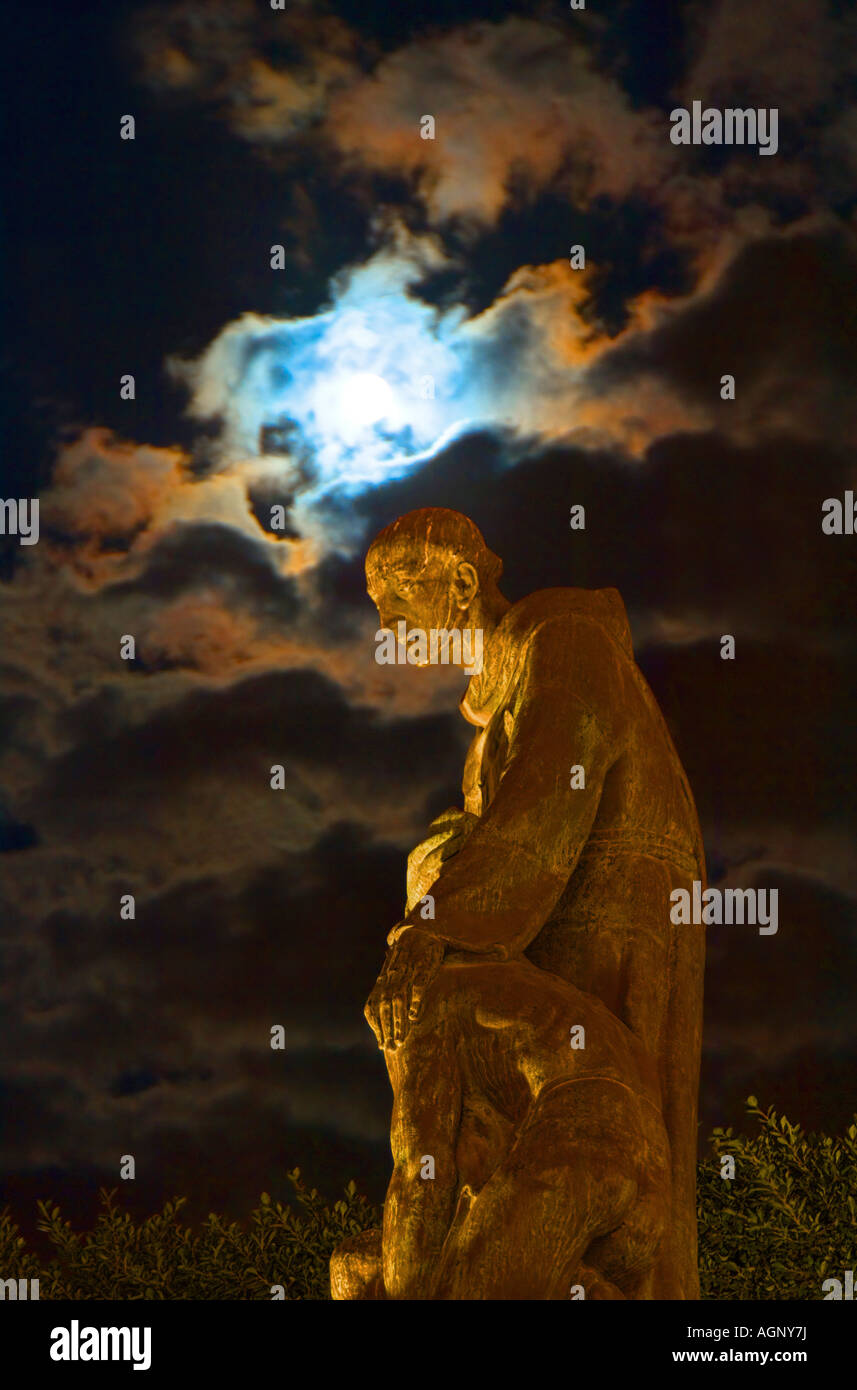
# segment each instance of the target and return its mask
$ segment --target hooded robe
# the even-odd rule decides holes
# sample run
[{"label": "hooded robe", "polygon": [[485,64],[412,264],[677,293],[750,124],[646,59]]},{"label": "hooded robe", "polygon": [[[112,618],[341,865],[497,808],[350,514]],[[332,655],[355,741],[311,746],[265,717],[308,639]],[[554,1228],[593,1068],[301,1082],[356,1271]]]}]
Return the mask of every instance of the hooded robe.
[{"label": "hooded robe", "polygon": [[655,1060],[671,1153],[672,1221],[651,1280],[650,1298],[698,1298],[696,1206],[697,1096],[700,1069],[704,928],[670,922],[670,893],[705,878],[704,850],[693,798],[665,721],[634,657],[626,611],[618,591],[562,588],[535,592],[511,607],[485,643],[482,671],[471,678],[459,707],[477,731],[466,759],[463,782],[466,835],[458,852],[443,863],[433,884],[434,920],[426,921],[416,905],[387,937],[391,945],[409,925],[433,932],[446,941],[452,959],[478,954],[502,961],[520,955],[600,999],[640,1039]]}]

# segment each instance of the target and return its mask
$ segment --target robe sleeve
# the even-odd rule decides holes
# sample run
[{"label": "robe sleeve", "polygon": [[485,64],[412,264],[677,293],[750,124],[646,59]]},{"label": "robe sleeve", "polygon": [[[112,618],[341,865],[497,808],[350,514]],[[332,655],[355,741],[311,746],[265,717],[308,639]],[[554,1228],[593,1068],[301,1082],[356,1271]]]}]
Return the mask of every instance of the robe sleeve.
[{"label": "robe sleeve", "polygon": [[[614,656],[604,630],[587,618],[547,620],[531,636],[521,672],[506,706],[512,716],[512,730],[506,759],[495,797],[457,854],[447,862],[431,890],[435,906],[435,919],[424,921],[416,907],[390,934],[393,939],[410,925],[438,935],[453,948],[504,959],[521,953],[538,934],[564,890],[583,849],[596,816],[606,773],[618,754],[610,732],[609,689]],[[571,789],[571,768],[579,763],[585,770],[585,788]]]}]

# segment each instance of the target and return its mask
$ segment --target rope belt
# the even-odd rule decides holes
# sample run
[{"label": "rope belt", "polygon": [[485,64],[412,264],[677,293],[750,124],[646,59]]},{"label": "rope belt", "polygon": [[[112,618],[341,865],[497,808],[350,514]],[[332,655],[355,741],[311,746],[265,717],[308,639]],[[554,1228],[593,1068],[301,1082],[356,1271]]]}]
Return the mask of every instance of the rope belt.
[{"label": "rope belt", "polygon": [[666,838],[636,834],[630,835],[608,830],[592,830],[589,835],[581,857],[590,851],[613,850],[618,853],[644,856],[661,860],[685,871],[692,879],[701,876],[701,866],[695,855],[680,843]]}]

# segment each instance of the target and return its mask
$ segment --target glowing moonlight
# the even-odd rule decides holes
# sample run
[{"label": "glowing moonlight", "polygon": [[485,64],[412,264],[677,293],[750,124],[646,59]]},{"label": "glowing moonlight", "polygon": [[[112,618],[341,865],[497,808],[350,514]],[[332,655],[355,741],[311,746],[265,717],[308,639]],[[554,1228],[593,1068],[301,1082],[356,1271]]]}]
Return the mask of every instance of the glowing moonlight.
[{"label": "glowing moonlight", "polygon": [[392,389],[383,378],[373,373],[363,372],[349,377],[343,384],[341,390],[341,410],[345,418],[357,426],[370,426],[390,414],[394,401]]}]

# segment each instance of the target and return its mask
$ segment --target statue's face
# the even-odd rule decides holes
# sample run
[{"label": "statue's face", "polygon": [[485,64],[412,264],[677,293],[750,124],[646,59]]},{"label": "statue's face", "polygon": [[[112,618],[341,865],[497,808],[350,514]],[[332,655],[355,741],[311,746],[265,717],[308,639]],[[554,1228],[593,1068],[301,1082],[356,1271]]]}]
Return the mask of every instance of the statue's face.
[{"label": "statue's face", "polygon": [[367,577],[367,591],[378,611],[381,627],[395,630],[398,622],[404,620],[408,629],[419,628],[428,631],[458,624],[461,616],[454,601],[452,586],[443,566],[430,563],[418,571],[405,567],[388,569],[383,572],[375,571]]}]

